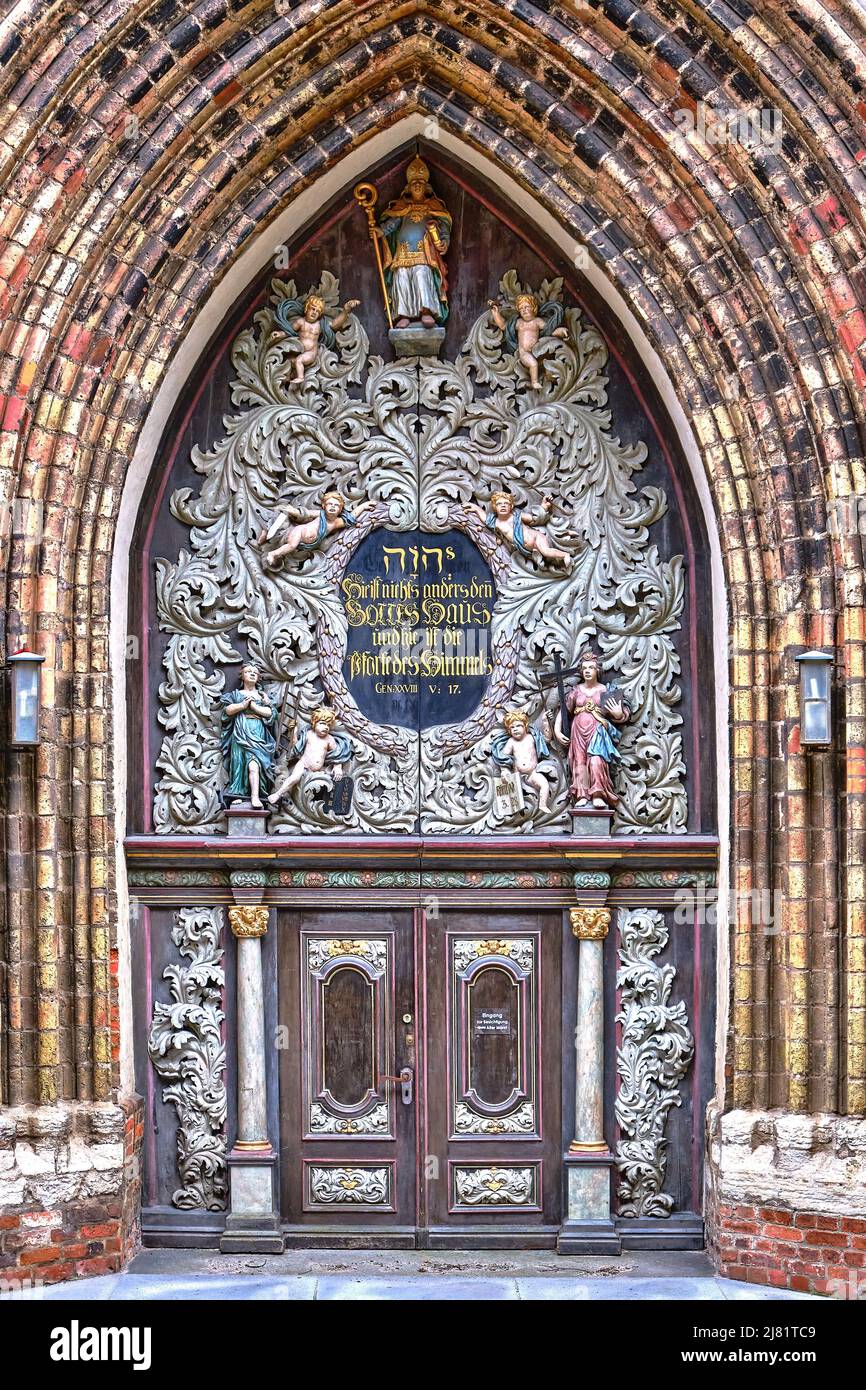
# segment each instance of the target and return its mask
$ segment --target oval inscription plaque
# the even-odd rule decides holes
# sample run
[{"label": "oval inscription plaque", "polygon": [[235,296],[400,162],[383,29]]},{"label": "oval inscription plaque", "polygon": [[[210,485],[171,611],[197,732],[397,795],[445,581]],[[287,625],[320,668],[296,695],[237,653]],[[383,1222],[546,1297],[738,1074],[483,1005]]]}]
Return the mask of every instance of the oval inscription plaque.
[{"label": "oval inscription plaque", "polygon": [[490,670],[490,625],[496,593],[491,572],[473,542],[459,530],[439,533],[374,531],[358,547],[340,586],[349,626],[343,677],[360,710],[373,721],[418,729],[459,722],[471,714],[482,698]]}]

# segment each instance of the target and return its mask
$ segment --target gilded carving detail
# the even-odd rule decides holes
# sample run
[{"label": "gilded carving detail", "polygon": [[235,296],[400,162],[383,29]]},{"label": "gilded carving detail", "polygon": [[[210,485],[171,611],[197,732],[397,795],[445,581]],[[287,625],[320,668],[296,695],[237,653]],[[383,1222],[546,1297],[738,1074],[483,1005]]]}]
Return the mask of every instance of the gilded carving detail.
[{"label": "gilded carving detail", "polygon": [[535,1132],[535,1113],[533,1103],[526,1101],[514,1111],[505,1116],[492,1116],[480,1114],[463,1101],[458,1101],[455,1108],[455,1131],[458,1135],[479,1134],[497,1135],[520,1134],[531,1134]]},{"label": "gilded carving detail", "polygon": [[230,907],[228,911],[229,921],[233,935],[239,939],[253,939],[263,937],[267,932],[268,926],[269,910],[266,906],[246,905]]},{"label": "gilded carving detail", "polygon": [[531,938],[503,938],[501,939],[460,939],[454,943],[454,964],[457,972],[462,973],[474,962],[483,958],[496,957],[511,960],[522,972],[530,971],[533,961],[533,942]]},{"label": "gilded carving detail", "polygon": [[319,1136],[329,1135],[350,1137],[358,1135],[388,1135],[390,1129],[388,1105],[380,1102],[365,1114],[358,1116],[339,1116],[329,1112],[318,1102],[312,1102],[310,1109],[310,1133]]},{"label": "gilded carving detail", "polygon": [[537,1169],[533,1166],[519,1167],[456,1167],[454,1171],[454,1184],[457,1201],[461,1206],[507,1207],[535,1205]]},{"label": "gilded carving detail", "polygon": [[311,1165],[308,1171],[309,1192],[312,1203],[325,1206],[346,1205],[374,1207],[388,1207],[390,1203],[390,1168],[386,1166],[372,1168],[352,1167],[328,1167]]},{"label": "gilded carving detail", "polygon": [[604,940],[608,933],[611,915],[610,909],[601,907],[577,907],[569,909],[569,914],[572,932],[574,936],[581,940]]},{"label": "gilded carving detail", "polygon": [[380,975],[385,971],[387,960],[387,938],[365,938],[355,939],[335,938],[331,939],[315,938],[309,940],[307,949],[309,969],[314,972],[320,971],[327,962],[342,957],[362,959],[374,975]]}]

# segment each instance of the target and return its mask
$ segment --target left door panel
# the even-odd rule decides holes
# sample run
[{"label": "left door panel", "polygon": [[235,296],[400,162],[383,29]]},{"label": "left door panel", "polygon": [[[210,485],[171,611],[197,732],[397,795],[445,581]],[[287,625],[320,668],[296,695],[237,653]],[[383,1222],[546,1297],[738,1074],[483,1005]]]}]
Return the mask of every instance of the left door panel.
[{"label": "left door panel", "polygon": [[280,1091],[283,1218],[302,1244],[320,1235],[345,1243],[375,1244],[377,1232],[384,1243],[414,1245],[416,1216],[415,986],[413,914],[395,911],[366,913],[335,911],[280,914]]}]

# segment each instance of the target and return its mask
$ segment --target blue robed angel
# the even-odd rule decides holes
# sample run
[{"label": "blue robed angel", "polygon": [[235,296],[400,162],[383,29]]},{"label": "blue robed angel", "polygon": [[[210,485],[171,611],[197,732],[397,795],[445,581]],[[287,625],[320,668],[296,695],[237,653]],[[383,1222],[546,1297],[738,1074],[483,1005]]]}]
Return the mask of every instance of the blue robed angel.
[{"label": "blue robed angel", "polygon": [[242,667],[240,688],[221,696],[223,719],[221,746],[227,774],[225,800],[249,799],[254,809],[264,809],[260,794],[273,784],[276,743],[271,729],[277,718],[277,709],[258,688],[260,670],[253,662]]}]

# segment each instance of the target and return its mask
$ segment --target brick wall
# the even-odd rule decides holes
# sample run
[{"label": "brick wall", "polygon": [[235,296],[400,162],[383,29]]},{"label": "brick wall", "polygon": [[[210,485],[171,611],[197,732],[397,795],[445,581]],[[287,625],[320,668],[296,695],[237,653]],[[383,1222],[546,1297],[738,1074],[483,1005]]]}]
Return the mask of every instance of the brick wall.
[{"label": "brick wall", "polygon": [[706,1219],[708,1247],[718,1272],[730,1278],[846,1299],[866,1300],[866,1123],[858,1119],[828,1115],[796,1116],[780,1113],[732,1112],[722,1115],[710,1107]]},{"label": "brick wall", "polygon": [[137,1096],[120,1105],[35,1107],[17,1107],[0,1111],[0,1286],[42,1283],[118,1271],[137,1249],[140,1238],[140,1153],[143,1130],[143,1107]]},{"label": "brick wall", "polygon": [[708,1224],[711,1231],[710,1250],[719,1273],[733,1279],[847,1299],[866,1299],[866,1218],[831,1216],[815,1212],[800,1212],[781,1207],[721,1204],[714,1212],[708,1212]]}]

